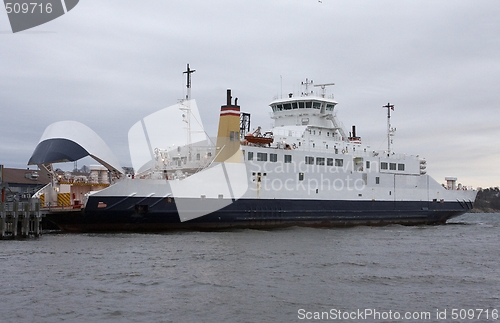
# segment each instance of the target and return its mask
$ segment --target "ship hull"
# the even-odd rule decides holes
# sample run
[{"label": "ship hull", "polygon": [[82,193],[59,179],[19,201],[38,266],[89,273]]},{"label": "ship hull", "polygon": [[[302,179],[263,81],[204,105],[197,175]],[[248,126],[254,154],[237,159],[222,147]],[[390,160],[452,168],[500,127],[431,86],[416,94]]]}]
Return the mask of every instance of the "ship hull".
[{"label": "ship hull", "polygon": [[393,224],[408,225],[424,225],[441,224],[472,209],[473,205],[472,201],[440,202],[414,201],[365,201],[309,200],[240,199],[219,210],[182,223],[173,199],[148,198],[129,198],[124,201],[122,197],[100,197],[99,202],[113,207],[101,207],[96,203],[89,202],[84,210],[69,212],[48,213],[44,220],[56,225],[59,229],[69,232],[157,232],[177,230],[206,230],[243,229],[247,228],[260,229],[280,228],[294,226],[321,227],[344,227],[361,225],[376,226]]}]

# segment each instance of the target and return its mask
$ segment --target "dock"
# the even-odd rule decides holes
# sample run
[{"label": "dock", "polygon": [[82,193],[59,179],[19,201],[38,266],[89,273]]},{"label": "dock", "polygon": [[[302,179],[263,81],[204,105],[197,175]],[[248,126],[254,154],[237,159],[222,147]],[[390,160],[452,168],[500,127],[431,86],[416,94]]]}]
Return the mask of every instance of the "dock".
[{"label": "dock", "polygon": [[35,237],[40,237],[42,230],[42,214],[40,210],[40,203],[36,198],[28,202],[0,202],[0,239],[9,239]]}]

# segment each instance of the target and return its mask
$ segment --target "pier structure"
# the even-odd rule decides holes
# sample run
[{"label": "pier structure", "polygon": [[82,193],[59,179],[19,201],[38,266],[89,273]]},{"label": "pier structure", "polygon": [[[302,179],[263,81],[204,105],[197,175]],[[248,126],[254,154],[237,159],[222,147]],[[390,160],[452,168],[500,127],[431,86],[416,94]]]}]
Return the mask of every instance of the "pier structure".
[{"label": "pier structure", "polygon": [[17,238],[39,237],[41,234],[42,218],[42,214],[40,210],[40,205],[38,199],[34,199],[28,202],[0,202],[0,239]]}]

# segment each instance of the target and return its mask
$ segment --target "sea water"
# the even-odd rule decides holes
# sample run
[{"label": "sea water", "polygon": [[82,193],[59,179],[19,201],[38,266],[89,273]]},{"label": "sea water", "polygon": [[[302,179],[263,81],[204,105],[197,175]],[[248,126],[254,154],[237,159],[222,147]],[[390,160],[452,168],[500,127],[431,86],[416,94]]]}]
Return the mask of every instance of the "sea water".
[{"label": "sea water", "polygon": [[499,322],[500,298],[500,214],[466,214],[443,226],[392,226],[320,229],[296,227],[276,230],[235,230],[219,232],[180,232],[157,234],[45,234],[37,239],[0,241],[0,322],[318,322]]}]

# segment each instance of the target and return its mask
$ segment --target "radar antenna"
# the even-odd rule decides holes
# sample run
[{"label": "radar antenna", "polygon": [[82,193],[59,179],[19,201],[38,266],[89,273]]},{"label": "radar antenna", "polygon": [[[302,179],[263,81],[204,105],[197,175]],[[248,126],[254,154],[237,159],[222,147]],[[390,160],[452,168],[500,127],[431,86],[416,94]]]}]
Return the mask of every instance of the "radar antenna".
[{"label": "radar antenna", "polygon": [[316,87],[321,87],[322,91],[321,97],[325,98],[326,92],[326,87],[328,86],[332,86],[336,84],[334,83],[327,83],[323,84],[317,84],[313,86]]}]

